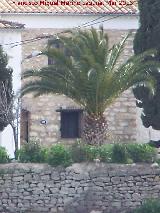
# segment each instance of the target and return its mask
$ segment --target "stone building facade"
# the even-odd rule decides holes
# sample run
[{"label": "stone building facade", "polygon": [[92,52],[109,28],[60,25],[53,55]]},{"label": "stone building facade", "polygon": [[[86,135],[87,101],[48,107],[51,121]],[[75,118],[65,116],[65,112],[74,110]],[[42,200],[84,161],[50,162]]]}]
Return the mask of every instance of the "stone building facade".
[{"label": "stone building facade", "polygon": [[[21,121],[21,138],[23,141],[26,137],[26,130],[29,138],[35,138],[39,139],[42,144],[46,144],[50,145],[59,141],[68,142],[73,141],[70,139],[61,139],[61,112],[57,112],[58,109],[76,109],[80,107],[77,104],[68,98],[62,95],[44,95],[40,97],[34,98],[31,94],[25,96],[22,101],[22,107],[28,114],[28,122],[24,115]],[[137,111],[134,97],[130,89],[129,91],[124,92],[109,109],[106,109],[105,114],[108,121],[109,132],[109,136],[111,140],[132,141],[136,141],[137,137]],[[44,66],[48,66],[48,58],[43,56],[39,56],[24,61],[22,65],[22,70],[31,69],[37,69]],[[36,50],[40,51],[45,48],[49,40],[45,39],[33,43],[29,43],[22,46],[22,53],[24,59],[32,52]],[[62,30],[50,29],[25,29],[22,34],[22,40],[27,40],[42,35],[42,31],[48,34],[54,34]],[[109,36],[110,46],[117,42],[125,36],[128,32],[128,30],[106,30]],[[123,56],[123,61],[133,54],[132,46],[133,36],[127,41]]]},{"label": "stone building facade", "polygon": [[[130,4],[122,5],[120,1],[115,0],[113,5],[108,0],[103,0],[103,6],[72,5],[71,7],[67,5],[55,5],[54,7],[41,4],[37,5],[22,5],[18,3],[20,0],[15,1],[5,0],[1,0],[0,15],[3,20],[21,23],[25,25],[25,30],[15,35],[12,32],[9,37],[5,36],[4,43],[9,43],[10,45],[5,47],[9,48],[9,53],[13,53],[10,59],[16,77],[16,86],[20,87],[20,73],[27,69],[34,68],[39,68],[48,64],[48,59],[41,56],[25,60],[24,59],[34,51],[41,51],[46,45],[48,41],[44,39],[37,41],[28,41],[28,39],[32,39],[38,36],[42,36],[47,34],[54,34],[65,29],[71,29],[80,26],[88,28],[92,25],[97,29],[101,23],[109,35],[111,45],[119,41],[130,29],[135,31],[139,28],[138,15],[138,2],[134,1]],[[62,140],[61,135],[61,125],[65,123],[61,121],[62,111],[71,112],[75,109],[79,108],[76,103],[64,96],[53,95],[34,98],[29,94],[22,99],[21,128],[21,142],[29,138],[34,137],[40,140],[42,144],[46,144],[50,145],[59,141],[64,141],[64,143],[69,143],[70,139],[66,139]],[[131,90],[124,92],[109,109],[106,109],[105,114],[108,121],[109,132],[111,140],[147,142],[151,139],[156,140],[160,139],[160,132],[144,128],[140,118],[141,110],[136,108],[135,100],[131,91]],[[128,40],[123,57],[124,60],[132,54],[132,43],[133,37]],[[12,130],[9,132],[13,135]],[[9,42],[5,41],[9,38]]]},{"label": "stone building facade", "polygon": [[[49,6],[40,4],[34,5],[22,5],[18,3],[18,1],[13,2],[9,0],[1,0],[2,7],[0,8],[1,18],[8,21],[13,21],[21,23],[25,25],[25,29],[21,34],[21,42],[16,42],[15,47],[19,47],[19,51],[22,61],[19,65],[21,65],[21,72],[27,69],[33,68],[37,69],[48,65],[48,59],[41,56],[28,59],[25,58],[34,51],[40,51],[45,48],[48,41],[44,39],[28,41],[31,39],[48,34],[55,34],[66,29],[72,29],[78,26],[89,28],[92,26],[97,29],[101,23],[109,35],[110,43],[111,45],[117,42],[130,30],[136,31],[138,28],[138,10],[137,1],[135,1],[131,4],[121,5],[118,0],[113,6],[109,1],[104,0],[102,6],[89,6],[84,4],[68,6],[69,5],[61,5]],[[21,133],[21,142],[33,137],[39,139],[42,144],[50,145],[59,141],[63,141],[65,144],[74,141],[69,138],[64,137],[67,131],[62,132],[68,124],[65,119],[65,117],[69,117],[72,113],[72,119],[75,120],[78,118],[82,117],[82,111],[74,112],[79,109],[79,106],[71,100],[64,96],[54,95],[47,95],[36,98],[34,98],[30,95],[26,95],[22,101],[21,126],[20,135]],[[135,100],[131,91],[131,90],[124,92],[109,109],[106,109],[105,114],[108,121],[109,135],[111,141],[148,141],[150,137],[149,131],[144,128],[140,119],[140,113],[135,104]],[[123,60],[124,60],[132,54],[132,43],[133,37],[128,40],[124,53]],[[79,137],[80,132],[78,127],[76,130],[76,137]],[[13,57],[17,60],[17,54]],[[76,125],[80,125],[79,119]]]}]

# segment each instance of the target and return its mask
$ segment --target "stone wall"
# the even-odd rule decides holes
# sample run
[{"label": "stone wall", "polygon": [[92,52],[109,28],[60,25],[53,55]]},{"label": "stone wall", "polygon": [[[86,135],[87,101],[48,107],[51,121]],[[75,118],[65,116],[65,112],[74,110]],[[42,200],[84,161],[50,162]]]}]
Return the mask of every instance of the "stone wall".
[{"label": "stone wall", "polygon": [[[79,107],[72,100],[64,96],[54,95],[47,95],[36,98],[33,98],[32,95],[27,95],[22,101],[22,107],[26,110],[31,112],[30,116],[29,127],[29,136],[39,138],[41,143],[46,145],[50,145],[56,142],[61,140],[60,133],[60,113],[55,111],[61,107],[65,109],[66,108],[72,108]],[[121,97],[117,99],[116,103],[106,110],[105,114],[108,121],[109,132],[112,140],[131,141],[135,141],[137,136],[136,132],[137,128],[136,123],[137,116],[136,111],[136,106],[134,96],[130,90],[123,93]],[[47,43],[46,39],[35,42],[26,44],[22,46],[22,50],[23,58],[25,58],[29,55],[35,50],[43,50]],[[23,61],[22,68],[24,70],[32,68],[36,68],[37,69],[43,66],[47,66],[47,58],[43,56],[38,57],[34,58]],[[26,29],[22,34],[22,40],[24,40],[37,37],[37,36],[42,35],[42,32],[50,34],[60,32],[54,29]],[[118,42],[122,37],[128,33],[126,30],[107,30],[109,37],[110,45],[112,46],[114,42]],[[126,60],[130,56],[133,54],[132,47],[133,36],[127,41],[122,60]],[[41,125],[40,121],[44,119],[47,121],[47,125]],[[23,135],[20,136],[23,138]],[[21,123],[23,124],[23,120]]]},{"label": "stone wall", "polygon": [[120,165],[112,164],[114,165],[98,164],[75,164],[65,169],[63,168],[53,168],[47,165],[33,164],[9,164],[0,166],[0,213],[40,213],[38,212],[46,213],[89,213],[93,211],[97,211],[105,213],[124,213],[137,206],[141,205],[142,201],[148,198],[160,198],[160,167],[153,168],[149,165]]}]

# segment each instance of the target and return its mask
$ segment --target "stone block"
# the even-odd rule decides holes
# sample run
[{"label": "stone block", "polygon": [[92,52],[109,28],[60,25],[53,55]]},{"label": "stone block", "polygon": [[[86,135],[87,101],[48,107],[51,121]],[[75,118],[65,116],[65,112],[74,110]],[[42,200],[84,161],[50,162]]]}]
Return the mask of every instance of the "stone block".
[{"label": "stone block", "polygon": [[18,177],[13,177],[12,181],[15,182],[19,182],[23,180],[23,176],[16,176]]}]

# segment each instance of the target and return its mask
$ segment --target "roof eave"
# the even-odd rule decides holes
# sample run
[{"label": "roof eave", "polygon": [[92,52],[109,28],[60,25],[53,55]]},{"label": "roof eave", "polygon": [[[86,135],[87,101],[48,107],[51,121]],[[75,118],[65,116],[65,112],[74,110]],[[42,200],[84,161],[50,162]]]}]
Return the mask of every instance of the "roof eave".
[{"label": "roof eave", "polygon": [[19,12],[14,13],[12,12],[6,12],[2,13],[1,11],[0,15],[16,15],[14,14],[19,15],[47,15],[58,16],[56,15],[61,16],[67,15],[78,16],[97,16],[101,15],[116,16],[114,15],[123,16],[138,16],[139,14],[138,12],[132,13],[133,12],[129,13],[63,13],[65,12],[59,13],[61,12],[56,13],[50,12],[52,13],[43,13],[45,12],[41,13],[35,12],[36,13],[26,12],[25,13]]}]

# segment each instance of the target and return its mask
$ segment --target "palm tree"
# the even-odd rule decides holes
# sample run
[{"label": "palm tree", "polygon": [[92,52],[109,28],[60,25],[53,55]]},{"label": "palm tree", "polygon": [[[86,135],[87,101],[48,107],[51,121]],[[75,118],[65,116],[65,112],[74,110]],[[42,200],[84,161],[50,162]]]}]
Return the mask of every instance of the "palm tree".
[{"label": "palm tree", "polygon": [[[42,54],[54,59],[54,65],[49,65],[38,70],[31,70],[25,71],[22,75],[22,79],[30,80],[22,88],[22,96],[33,91],[35,96],[51,93],[56,94],[63,94],[72,99],[85,109],[85,115],[83,133],[83,139],[88,143],[93,145],[97,144],[101,144],[106,140],[107,122],[104,113],[105,109],[110,106],[117,97],[123,92],[135,84],[143,81],[148,78],[149,74],[148,75],[149,66],[156,66],[152,61],[148,62],[143,62],[145,55],[153,55],[155,51],[150,51],[137,56],[133,56],[123,63],[123,64],[119,62],[120,57],[124,49],[125,43],[129,35],[124,38],[118,43],[109,48],[107,35],[102,27],[98,30],[93,29],[82,31],[84,30],[69,31],[66,37],[65,35],[59,36],[58,40],[51,40],[46,50],[42,51]],[[59,49],[53,47],[54,42],[58,42],[63,48]]]}]

